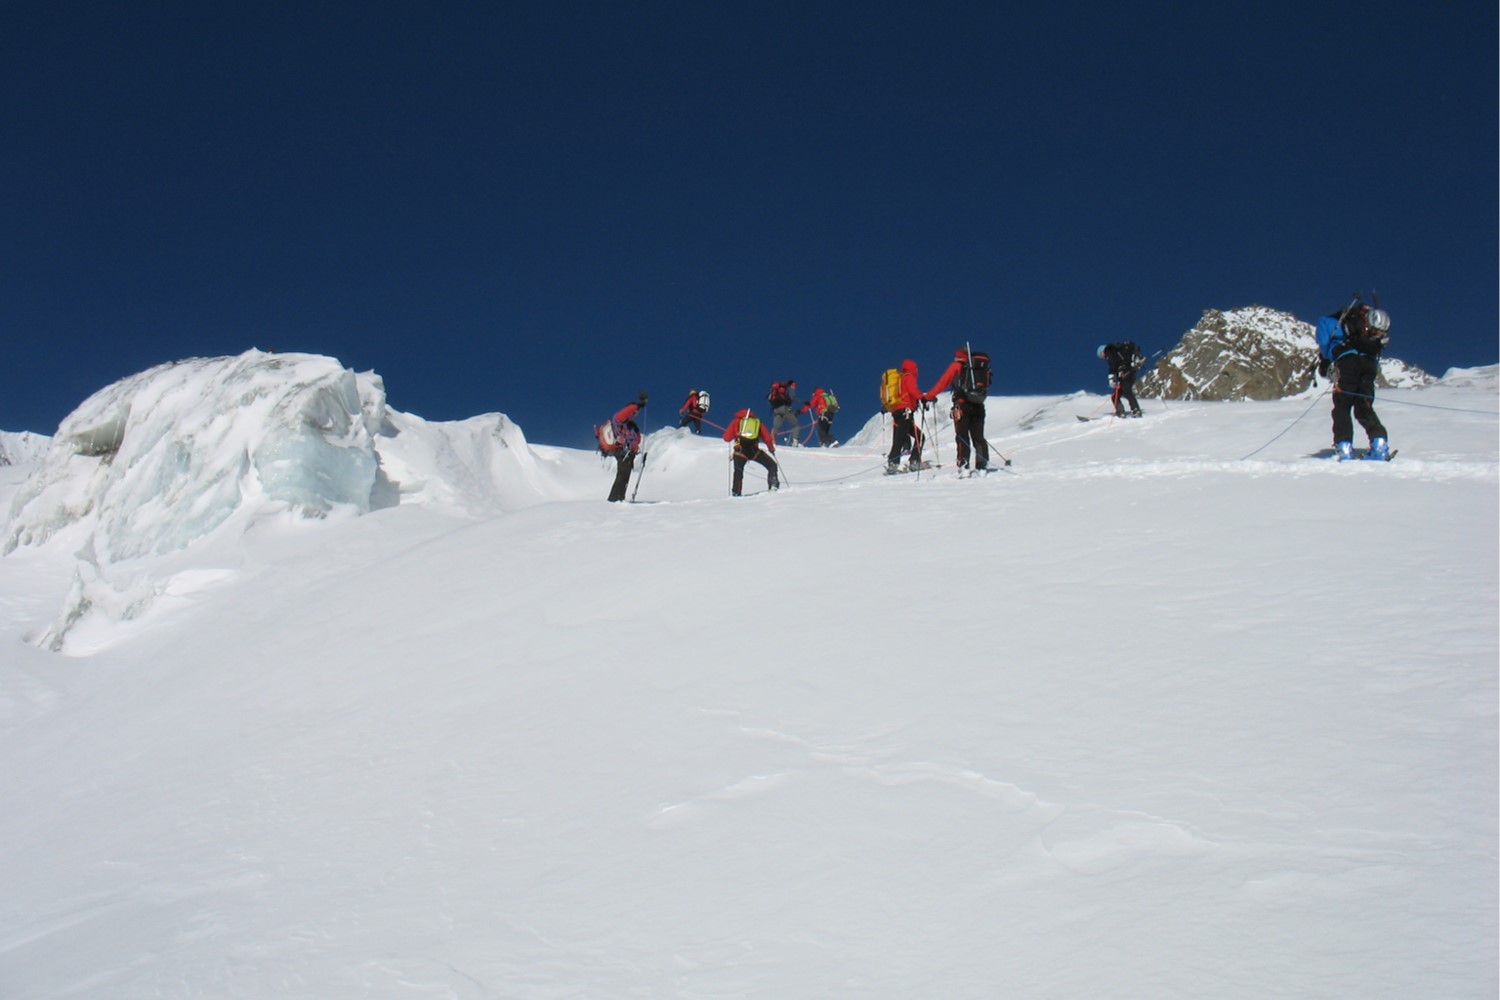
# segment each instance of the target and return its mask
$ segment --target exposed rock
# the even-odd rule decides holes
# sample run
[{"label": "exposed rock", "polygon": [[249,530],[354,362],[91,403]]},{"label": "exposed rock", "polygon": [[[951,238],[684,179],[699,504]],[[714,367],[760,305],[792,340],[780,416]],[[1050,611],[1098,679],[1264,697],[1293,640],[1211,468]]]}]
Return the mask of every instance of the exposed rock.
[{"label": "exposed rock", "polygon": [[[1283,312],[1258,305],[1230,311],[1206,310],[1201,320],[1150,370],[1142,373],[1141,392],[1173,399],[1232,400],[1248,399],[1265,400],[1294,395],[1311,387],[1318,355],[1314,326]],[[1435,381],[1426,373],[1395,358],[1382,357],[1380,385],[1386,387],[1421,385]]]}]

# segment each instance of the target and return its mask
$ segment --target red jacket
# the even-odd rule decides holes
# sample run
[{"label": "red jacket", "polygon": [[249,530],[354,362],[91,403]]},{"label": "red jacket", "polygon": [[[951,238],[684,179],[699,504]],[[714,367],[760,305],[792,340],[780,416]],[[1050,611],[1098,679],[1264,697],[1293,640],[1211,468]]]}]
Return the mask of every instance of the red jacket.
[{"label": "red jacket", "polygon": [[924,397],[918,385],[917,380],[918,371],[916,363],[909,359],[905,359],[900,366],[901,374],[898,391],[898,403],[892,410],[906,409],[915,410]]},{"label": "red jacket", "polygon": [[637,454],[641,443],[641,435],[633,423],[634,418],[642,407],[637,403],[630,403],[617,412],[613,418],[617,440],[616,446],[611,451],[619,451],[622,445],[632,454]]},{"label": "red jacket", "polygon": [[798,412],[802,414],[811,410],[817,418],[822,418],[828,406],[828,402],[825,396],[825,390],[820,387],[815,389],[811,398]]},{"label": "red jacket", "polygon": [[[730,424],[725,431],[723,437],[724,441],[734,441],[738,446],[742,422],[745,418],[755,416],[748,407],[737,412]],[[758,439],[770,452],[775,453],[775,445],[769,427],[761,420]]]},{"label": "red jacket", "polygon": [[935,399],[936,395],[950,387],[953,381],[969,359],[969,355],[967,351],[960,349],[955,352],[954,360],[947,368],[936,384],[930,389],[924,398],[930,401]]}]

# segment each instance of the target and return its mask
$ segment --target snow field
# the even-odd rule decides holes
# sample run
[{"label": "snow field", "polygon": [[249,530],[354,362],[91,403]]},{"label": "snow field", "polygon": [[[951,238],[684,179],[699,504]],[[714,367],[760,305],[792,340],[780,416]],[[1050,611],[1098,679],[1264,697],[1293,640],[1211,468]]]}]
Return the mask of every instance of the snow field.
[{"label": "snow field", "polygon": [[[421,997],[1490,997],[1496,985],[1497,437],[1493,373],[1475,385],[1402,391],[1380,409],[1403,455],[1390,465],[1343,465],[1304,457],[1327,443],[1327,404],[1310,402],[1147,405],[1144,421],[1077,423],[1099,398],[992,400],[989,436],[1016,465],[983,479],[877,475],[884,455],[874,423],[839,450],[780,449],[790,487],[775,495],[727,499],[727,444],[671,431],[654,434],[640,497],[669,503],[605,505],[610,471],[596,456],[506,441],[507,456],[446,443],[473,433],[408,423],[400,460],[381,455],[394,502],[309,523],[276,513],[236,522],[159,564],[98,570],[180,587],[130,619],[86,615],[62,657],[26,645],[62,603],[71,553],[21,548],[0,563],[7,640],[0,655],[1,818],[0,980],[14,996]],[[529,477],[525,502],[483,506],[484,483]],[[1396,398],[1492,414],[1397,407]]]}]

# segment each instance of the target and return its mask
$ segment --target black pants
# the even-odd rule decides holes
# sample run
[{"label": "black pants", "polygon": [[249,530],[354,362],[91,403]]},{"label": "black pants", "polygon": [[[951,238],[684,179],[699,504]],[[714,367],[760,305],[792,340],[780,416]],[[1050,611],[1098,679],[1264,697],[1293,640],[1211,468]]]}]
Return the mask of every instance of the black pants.
[{"label": "black pants", "polygon": [[923,440],[923,435],[915,420],[915,412],[911,409],[892,410],[893,430],[893,442],[888,458],[888,464],[895,464],[899,462],[902,452],[910,448],[910,463],[913,468],[920,464]]},{"label": "black pants", "polygon": [[1139,414],[1141,410],[1136,397],[1134,386],[1136,376],[1135,371],[1117,376],[1117,384],[1113,394],[1113,398],[1116,416],[1124,416],[1126,412],[1122,404],[1122,400],[1129,403],[1131,413]]},{"label": "black pants", "polygon": [[759,442],[737,442],[733,455],[733,467],[732,496],[742,496],[743,479],[745,467],[748,462],[753,460],[767,469],[768,474],[767,485],[768,489],[775,489],[779,487],[778,470],[774,460],[760,449]]},{"label": "black pants", "polygon": [[627,450],[622,449],[615,453],[617,466],[615,478],[608,499],[611,503],[625,500],[627,489],[633,468],[635,455]]},{"label": "black pants", "polygon": [[693,434],[701,434],[702,414],[683,414],[679,424],[679,428],[686,427],[690,427]]},{"label": "black pants", "polygon": [[983,469],[989,467],[989,446],[985,436],[985,407],[983,401],[962,400],[954,403],[953,414],[958,467],[967,467],[972,452],[975,469]]},{"label": "black pants", "polygon": [[818,417],[817,423],[820,445],[825,446],[831,446],[837,443],[831,432],[832,417]]},{"label": "black pants", "polygon": [[1353,419],[1357,419],[1370,439],[1387,437],[1386,430],[1376,415],[1373,402],[1379,368],[1378,358],[1352,352],[1337,359],[1335,363],[1337,372],[1332,415],[1334,442],[1353,441]]}]

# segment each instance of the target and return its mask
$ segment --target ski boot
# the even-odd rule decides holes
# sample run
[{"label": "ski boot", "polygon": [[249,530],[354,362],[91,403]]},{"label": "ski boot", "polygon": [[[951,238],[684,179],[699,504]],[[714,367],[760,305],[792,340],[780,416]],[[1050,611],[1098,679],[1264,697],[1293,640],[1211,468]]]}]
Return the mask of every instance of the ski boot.
[{"label": "ski boot", "polygon": [[1362,457],[1367,460],[1382,461],[1388,461],[1390,456],[1388,441],[1385,437],[1378,437],[1371,440],[1369,449]]},{"label": "ski boot", "polygon": [[1339,462],[1355,459],[1351,441],[1339,441],[1334,444]]}]

